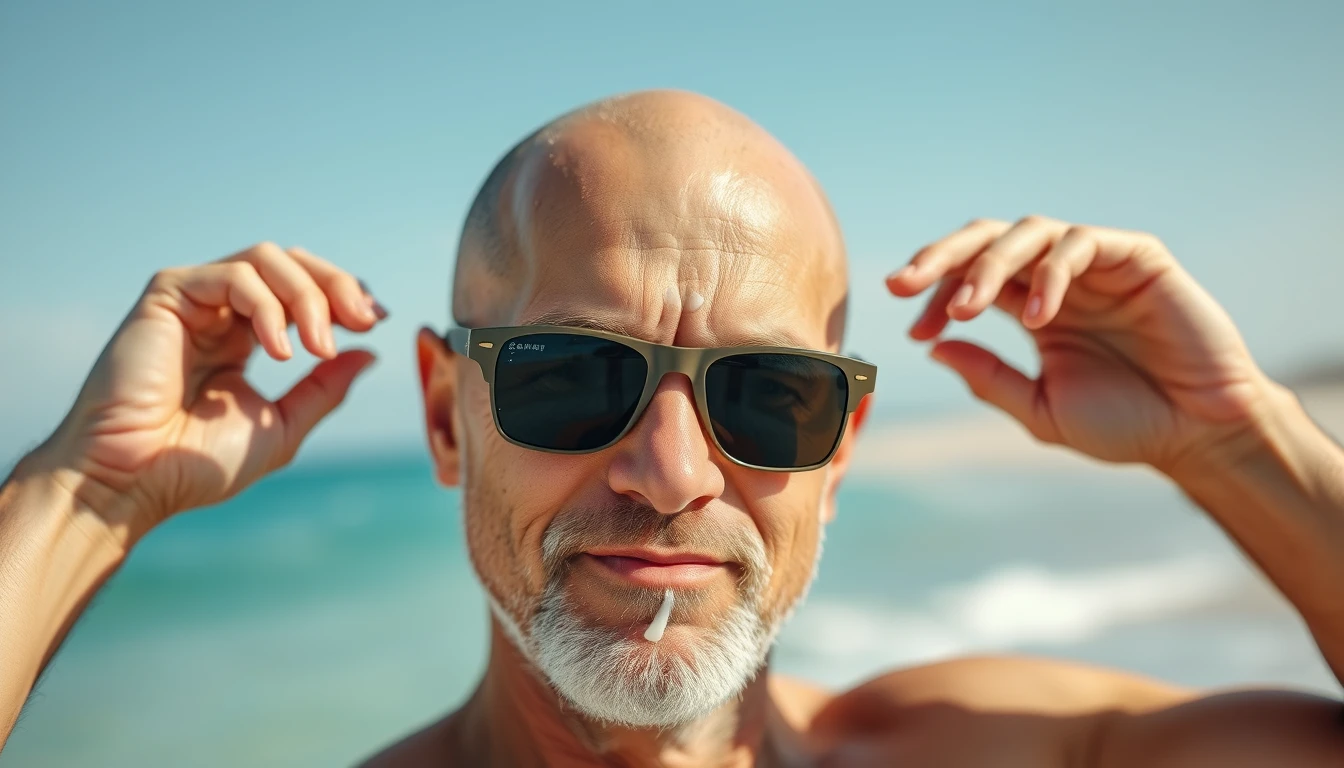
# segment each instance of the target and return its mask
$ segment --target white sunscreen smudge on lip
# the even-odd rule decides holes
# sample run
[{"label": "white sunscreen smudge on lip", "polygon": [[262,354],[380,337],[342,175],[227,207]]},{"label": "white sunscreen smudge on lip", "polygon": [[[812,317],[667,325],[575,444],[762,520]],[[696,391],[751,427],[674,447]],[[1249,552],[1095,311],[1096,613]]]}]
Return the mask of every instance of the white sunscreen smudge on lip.
[{"label": "white sunscreen smudge on lip", "polygon": [[661,640],[667,625],[674,602],[674,594],[672,589],[668,588],[665,592],[663,601],[657,613],[644,634],[645,639],[655,643]]},{"label": "white sunscreen smudge on lip", "polygon": [[702,295],[695,291],[691,291],[686,300],[686,310],[690,312],[694,312],[700,308],[704,303],[704,299]]}]

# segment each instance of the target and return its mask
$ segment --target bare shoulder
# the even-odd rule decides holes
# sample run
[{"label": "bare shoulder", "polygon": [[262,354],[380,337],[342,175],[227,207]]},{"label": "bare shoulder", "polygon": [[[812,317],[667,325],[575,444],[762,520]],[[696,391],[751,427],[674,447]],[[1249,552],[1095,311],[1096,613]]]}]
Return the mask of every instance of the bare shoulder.
[{"label": "bare shoulder", "polygon": [[889,718],[907,720],[914,711],[1034,714],[1059,717],[1079,717],[1105,710],[1143,711],[1169,706],[1197,697],[1195,692],[1153,679],[1084,664],[1026,656],[973,656],[885,672],[835,697],[819,715],[819,727],[832,717],[851,724],[860,713],[861,719],[880,723]]},{"label": "bare shoulder", "polygon": [[1267,765],[1344,765],[1344,718],[1338,701],[1287,691],[1259,690],[1208,694],[1133,674],[1076,663],[1024,656],[965,658],[884,673],[830,699],[813,713],[808,730],[830,755],[856,750],[908,761],[936,758],[948,764],[967,764],[992,759],[993,765],[1086,766]]}]

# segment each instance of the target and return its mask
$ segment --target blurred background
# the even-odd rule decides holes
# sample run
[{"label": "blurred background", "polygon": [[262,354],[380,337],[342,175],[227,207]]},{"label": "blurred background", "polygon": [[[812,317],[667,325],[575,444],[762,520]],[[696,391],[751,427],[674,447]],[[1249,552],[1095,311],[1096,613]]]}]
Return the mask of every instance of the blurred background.
[{"label": "blurred background", "polygon": [[[778,643],[776,668],[841,687],[891,667],[970,652],[1036,652],[1120,667],[1203,687],[1267,683],[1338,692],[1299,619],[1212,524],[1163,479],[1141,469],[1105,467],[1035,445],[1011,422],[981,405],[903,333],[923,302],[891,298],[881,279],[926,243],[976,217],[1016,218],[1028,213],[1155,232],[1232,314],[1264,368],[1299,390],[1319,421],[1338,436],[1344,427],[1344,338],[1338,317],[1344,231],[1344,4],[1148,2],[1101,9],[1058,3],[613,4],[6,2],[0,12],[0,468],[41,442],[61,418],[100,349],[157,268],[210,261],[264,239],[309,248],[364,278],[392,315],[367,337],[336,339],[373,348],[381,358],[290,466],[225,504],[178,517],[143,541],[76,628],[33,697],[0,766],[345,765],[457,705],[484,664],[487,610],[462,546],[457,495],[432,482],[411,350],[418,326],[446,327],[452,258],[467,205],[498,155],[539,124],[584,102],[626,90],[667,86],[700,91],[745,112],[789,146],[829,191],[853,258],[849,347],[882,366],[875,416],[828,537],[818,582]],[[949,333],[980,340],[1029,370],[1035,364],[1023,333],[992,312]],[[256,358],[252,379],[276,396],[315,361],[301,350],[289,364]]]}]

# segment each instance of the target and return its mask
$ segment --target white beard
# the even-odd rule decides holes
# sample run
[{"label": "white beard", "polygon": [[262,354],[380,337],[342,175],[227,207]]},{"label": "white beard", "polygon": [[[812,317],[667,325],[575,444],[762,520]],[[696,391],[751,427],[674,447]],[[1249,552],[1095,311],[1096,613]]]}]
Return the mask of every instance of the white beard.
[{"label": "white beard", "polygon": [[[550,579],[532,617],[529,633],[524,631],[515,616],[528,615],[528,606],[513,602],[517,612],[507,610],[487,586],[486,591],[492,612],[516,648],[576,711],[597,721],[633,727],[676,729],[695,722],[739,695],[763,667],[780,629],[805,599],[817,574],[824,542],[825,524],[819,517],[816,553],[802,590],[769,625],[761,617],[762,602],[772,574],[763,546],[756,541],[750,558],[757,572],[754,587],[732,606],[725,617],[687,642],[672,644],[667,637],[658,643],[628,639],[616,628],[587,626],[566,601],[562,579]],[[829,467],[815,508],[820,511],[829,481]]]},{"label": "white beard", "polygon": [[736,602],[724,619],[692,641],[672,647],[668,638],[658,643],[626,638],[610,628],[586,626],[567,605],[563,593],[558,590],[544,598],[533,625],[532,636],[536,645],[536,664],[560,694],[583,714],[600,721],[635,727],[670,728],[697,721],[740,693],[764,663],[773,637],[753,609]]},{"label": "white beard", "polygon": [[487,588],[491,610],[518,651],[542,673],[559,695],[580,713],[597,721],[633,727],[678,728],[702,718],[740,694],[764,665],[780,629],[804,600],[817,573],[825,527],[821,526],[815,558],[803,590],[770,626],[765,623],[759,612],[759,594],[735,603],[724,618],[689,642],[674,646],[626,638],[614,628],[586,626],[570,607],[560,581],[549,582],[527,633]]}]

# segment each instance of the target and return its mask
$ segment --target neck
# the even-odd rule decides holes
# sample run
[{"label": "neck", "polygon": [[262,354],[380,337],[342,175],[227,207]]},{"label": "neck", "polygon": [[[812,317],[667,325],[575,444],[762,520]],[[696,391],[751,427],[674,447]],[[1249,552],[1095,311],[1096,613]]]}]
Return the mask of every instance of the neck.
[{"label": "neck", "polygon": [[468,702],[457,713],[453,739],[470,764],[522,766],[581,766],[618,764],[632,768],[699,765],[726,768],[776,765],[793,736],[770,697],[768,668],[763,667],[738,698],[728,702],[702,719],[672,729],[634,728],[597,722],[578,714],[561,699],[515,647],[492,616],[491,652],[486,674]]}]

